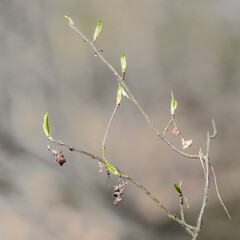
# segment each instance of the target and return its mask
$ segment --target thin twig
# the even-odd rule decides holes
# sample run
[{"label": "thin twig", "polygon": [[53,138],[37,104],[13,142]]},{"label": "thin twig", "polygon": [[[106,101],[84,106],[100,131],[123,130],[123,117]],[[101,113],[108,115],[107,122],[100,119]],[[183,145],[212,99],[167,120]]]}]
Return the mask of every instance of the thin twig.
[{"label": "thin twig", "polygon": [[64,143],[63,142],[52,139],[49,139],[49,141],[55,143],[60,146],[66,147],[71,151],[78,152],[90,157],[93,159],[97,160],[105,164],[105,161],[101,158],[86,151],[78,149],[79,148],[73,147]]},{"label": "thin twig", "polygon": [[172,123],[174,119],[173,118],[172,116],[169,122],[165,128],[164,131],[163,135],[165,136],[166,132],[168,131],[169,127]]},{"label": "thin twig", "polygon": [[199,155],[193,155],[185,153],[180,150],[179,150],[168,141],[165,137],[165,136],[160,133],[154,126],[150,119],[146,113],[141,107],[136,100],[131,92],[127,86],[125,82],[120,75],[110,63],[103,57],[101,53],[91,41],[79,30],[76,26],[69,23],[69,26],[76,31],[77,34],[81,36],[84,40],[86,42],[92,47],[94,51],[99,57],[108,67],[114,74],[117,78],[117,80],[121,85],[124,89],[128,95],[130,100],[134,103],[141,112],[145,118],[149,125],[157,136],[158,136],[166,143],[171,147],[173,151],[175,151],[181,155],[191,159],[199,159]]},{"label": "thin twig", "polygon": [[212,135],[210,135],[210,139],[212,139],[216,138],[217,134],[217,131],[215,121],[216,120],[212,119],[212,123],[213,131]]},{"label": "thin twig", "polygon": [[106,130],[102,144],[103,159],[106,161],[106,150],[105,152],[106,148],[106,141],[109,131],[115,115],[117,110],[119,107],[119,105],[116,105],[112,114]]},{"label": "thin twig", "polygon": [[[188,224],[169,212],[159,200],[151,193],[140,183],[130,176],[123,171],[119,169],[120,168],[113,166],[119,171],[117,172],[121,173],[120,178],[125,179],[130,181],[134,184],[139,188],[154,201],[167,216],[180,224],[185,228],[187,232],[191,232],[195,230],[195,227],[189,224]],[[106,162],[103,158],[99,157],[88,152],[75,147],[69,146],[71,145],[66,144],[61,141],[58,141],[53,139],[49,139],[49,141],[55,143],[60,146],[68,148],[71,151],[78,152],[83,154],[96,160],[101,162],[105,164]]]},{"label": "thin twig", "polygon": [[182,221],[186,222],[185,221],[184,212],[183,206],[184,208],[184,198],[182,188],[182,183],[180,180],[180,186],[181,192],[179,193],[179,197],[180,211]]},{"label": "thin twig", "polygon": [[[182,222],[187,223],[185,222],[184,209],[184,200],[186,200],[187,205],[188,205],[187,201],[183,194],[182,188],[182,184],[180,180],[180,186],[181,192],[179,193],[179,197],[180,213]],[[192,228],[186,228],[185,226],[185,229],[193,238],[196,227],[195,229],[195,227],[191,229]]]},{"label": "thin twig", "polygon": [[[213,175],[215,186],[215,187],[217,194],[219,200],[226,213],[230,220],[231,220],[231,217],[221,197],[219,192],[218,187],[216,176],[214,169],[212,165],[211,166],[210,164]],[[210,137],[210,139],[214,139],[217,135],[217,131],[216,126],[214,119],[212,119],[213,134]]]},{"label": "thin twig", "polygon": [[82,37],[84,41],[88,43],[93,49],[95,53],[96,54],[100,57],[103,62],[109,67],[114,74],[115,75],[116,75],[118,81],[120,82],[122,79],[118,73],[112,65],[104,58],[103,57],[100,52],[98,48],[96,48],[95,44],[92,42],[80,31],[78,29],[76,26],[69,23],[69,26],[76,31],[76,33]]},{"label": "thin twig", "polygon": [[[174,151],[185,157],[192,159],[200,159],[204,171],[205,179],[204,193],[202,206],[199,214],[196,227],[186,224],[184,218],[183,209],[181,208],[181,220],[174,215],[170,214],[167,210],[158,199],[147,190],[147,189],[134,179],[126,174],[122,171],[117,168],[116,169],[121,173],[120,178],[127,179],[133,183],[137,186],[155,202],[168,217],[178,222],[185,228],[187,232],[193,236],[193,239],[197,239],[200,233],[203,216],[207,204],[210,182],[210,174],[209,167],[211,166],[214,178],[217,193],[220,201],[225,210],[229,217],[230,217],[223,203],[218,191],[217,183],[215,173],[212,167],[209,162],[210,156],[210,145],[211,139],[215,138],[217,133],[215,123],[212,119],[213,130],[213,134],[210,136],[208,131],[207,140],[207,152],[206,156],[203,156],[200,148],[199,154],[196,155],[188,154],[176,148],[165,136],[168,129],[173,120],[172,118],[162,134],[155,128],[152,122],[146,113],[141,107],[136,100],[127,86],[124,80],[115,69],[102,55],[100,50],[98,50],[93,42],[89,41],[87,37],[79,31],[75,25],[70,23],[69,26],[77,32],[93,49],[95,53],[109,68],[114,74],[121,85],[128,95],[130,100],[134,103],[141,112],[145,118],[148,124],[152,129],[157,136],[159,137]],[[87,152],[78,149],[67,145],[61,142],[53,140],[51,141],[63,146],[68,147],[72,151],[76,151],[86,155],[103,163],[106,163],[105,148],[106,150],[106,139],[112,122],[116,112],[117,108],[115,108],[111,118],[108,125],[102,144],[103,150],[103,159]]]},{"label": "thin twig", "polygon": [[204,164],[202,156],[203,157],[202,155],[202,151],[200,147],[199,154],[200,160],[204,173],[205,176],[206,174],[205,167]]},{"label": "thin twig", "polygon": [[209,159],[207,156],[205,159],[205,168],[206,172],[205,177],[205,181],[204,194],[202,206],[199,214],[196,226],[196,229],[193,237],[192,240],[196,240],[198,238],[201,228],[203,217],[204,212],[207,204],[209,190],[210,184],[209,163]]},{"label": "thin twig", "polygon": [[[192,240],[196,240],[200,234],[202,222],[203,220],[203,216],[207,203],[210,186],[210,173],[209,169],[210,165],[209,161],[210,157],[210,143],[212,138],[216,137],[217,132],[214,120],[212,121],[213,129],[213,133],[210,137],[209,130],[207,133],[207,152],[206,156],[203,157],[205,164],[205,168],[204,166],[205,171],[204,172],[205,180],[204,193],[202,205],[198,218],[195,231]],[[201,154],[201,150],[200,149],[199,154],[200,159],[202,158]]]},{"label": "thin twig", "polygon": [[219,200],[226,213],[230,220],[232,220],[230,215],[221,197],[219,193],[217,181],[215,172],[213,167],[211,165],[211,168],[213,175],[215,186],[216,192]]},{"label": "thin twig", "polygon": [[186,222],[185,221],[184,216],[184,211],[183,207],[184,205],[183,200],[184,202],[183,197],[182,195],[180,198],[179,196],[180,206],[180,212],[182,221]]},{"label": "thin twig", "polygon": [[128,180],[135,184],[138,187],[147,195],[155,202],[168,217],[174,220],[180,224],[186,229],[195,230],[195,227],[186,223],[185,222],[185,221],[180,219],[174,215],[168,212],[168,211],[158,199],[151,193],[140,183],[133,178],[127,175],[123,177],[123,178]]},{"label": "thin twig", "polygon": [[[216,192],[219,200],[223,208],[230,220],[231,220],[231,217],[222,199],[218,189],[217,179],[216,176],[215,171],[212,165],[210,164],[208,165],[210,165],[213,176]],[[217,131],[215,122],[216,121],[212,120],[213,133],[210,137],[210,139],[214,139],[217,135]],[[202,160],[201,156],[200,159],[201,160]],[[202,161],[201,163],[203,164]],[[209,152],[209,149],[208,150]],[[204,170],[205,172],[205,169]]]}]

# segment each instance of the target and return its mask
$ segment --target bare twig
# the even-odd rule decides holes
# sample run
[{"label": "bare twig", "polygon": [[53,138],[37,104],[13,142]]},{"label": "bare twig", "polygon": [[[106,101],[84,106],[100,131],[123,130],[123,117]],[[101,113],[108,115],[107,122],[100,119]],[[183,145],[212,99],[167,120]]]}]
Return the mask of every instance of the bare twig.
[{"label": "bare twig", "polygon": [[230,220],[231,220],[231,217],[221,197],[219,192],[218,187],[216,176],[214,169],[211,164],[211,168],[213,175],[215,186],[216,192],[219,200],[226,213]]},{"label": "bare twig", "polygon": [[184,208],[183,210],[184,204],[184,200],[183,196],[181,196],[179,197],[180,207],[180,212],[182,221],[186,222],[185,221],[184,214]]},{"label": "bare twig", "polygon": [[[198,237],[200,232],[203,219],[203,215],[207,204],[208,197],[210,186],[210,173],[209,169],[210,165],[209,159],[210,161],[210,145],[211,139],[215,138],[217,134],[216,126],[214,120],[212,120],[213,132],[213,133],[214,134],[210,135],[208,130],[207,135],[207,152],[206,156],[203,156],[204,161],[205,165],[203,168],[204,170],[205,181],[204,192],[203,201],[202,205],[198,218],[195,231],[192,240],[196,240]],[[200,149],[199,153],[199,157],[200,159],[202,158],[202,154]]]},{"label": "bare twig", "polygon": [[[223,208],[230,220],[231,220],[231,217],[223,201],[219,192],[218,187],[215,171],[212,165],[210,164],[208,165],[210,165],[213,176],[216,192],[219,200]],[[214,139],[217,135],[217,131],[215,122],[216,121],[212,120],[213,133],[210,137],[210,139]],[[201,156],[199,151],[200,160],[203,167],[204,172],[205,172],[205,168],[203,164],[202,154],[201,152]],[[210,152],[209,146],[208,145],[208,150],[206,150]]]},{"label": "bare twig", "polygon": [[199,154],[200,160],[204,173],[204,175],[206,175],[205,166],[204,165],[202,151],[200,147]]},{"label": "bare twig", "polygon": [[60,141],[55,140],[53,139],[49,139],[49,141],[55,143],[60,146],[66,147],[71,151],[78,152],[90,157],[93,159],[97,160],[105,164],[105,161],[101,158],[95,155],[83,150],[78,149],[80,148],[73,147]]},{"label": "bare twig", "polygon": [[[213,175],[215,186],[216,192],[219,200],[226,213],[230,220],[231,220],[231,217],[221,197],[219,192],[218,187],[216,176],[214,169],[212,165],[211,166],[210,164]],[[213,139],[217,136],[217,132],[216,125],[214,119],[212,120],[213,134],[209,137],[212,139]]]},{"label": "bare twig", "polygon": [[179,196],[180,210],[181,218],[184,222],[185,221],[184,216],[184,208],[183,210],[184,204],[184,198],[182,188],[182,183],[180,180],[180,185],[181,193],[180,191]]},{"label": "bare twig", "polygon": [[[150,192],[139,182],[127,174],[123,171],[118,168],[119,167],[114,166],[118,171],[118,172],[122,174],[118,177],[131,181],[134,184],[139,188],[154,201],[167,216],[180,224],[184,227],[187,232],[191,232],[196,229],[195,228],[195,227],[191,225],[180,219],[174,215],[170,213],[169,212],[157,198]],[[73,151],[81,153],[104,164],[107,163],[105,162],[107,161],[102,158],[92,154],[88,152],[75,147],[69,146],[71,145],[66,144],[61,141],[58,141],[53,139],[49,139],[49,141],[55,143],[60,146],[68,148],[71,151]]]},{"label": "bare twig", "polygon": [[190,230],[191,231],[195,230],[195,227],[191,225],[186,223],[185,221],[180,219],[174,215],[170,213],[169,212],[157,198],[150,192],[140,183],[133,178],[127,175],[123,176],[124,179],[127,179],[133,183],[139,188],[155,202],[168,217],[174,220],[180,224],[184,227],[186,231]]},{"label": "bare twig", "polygon": [[[210,180],[209,163],[209,157],[207,156],[203,159],[205,159],[205,181],[204,194],[202,206],[199,214],[196,226],[196,231],[195,229],[194,235],[192,239],[192,240],[196,240],[198,238],[201,228],[203,217],[204,212],[207,204],[208,196],[210,185]],[[208,137],[210,140],[209,136],[209,132],[208,135]]]},{"label": "bare twig", "polygon": [[173,117],[171,117],[171,118],[164,130],[163,136],[164,134],[164,137],[167,131],[168,131],[169,127],[172,123],[173,121]]},{"label": "bare twig", "polygon": [[106,141],[109,131],[115,115],[117,110],[119,107],[119,105],[116,105],[112,114],[106,130],[102,144],[103,159],[106,161],[106,151],[105,153],[106,147]]}]

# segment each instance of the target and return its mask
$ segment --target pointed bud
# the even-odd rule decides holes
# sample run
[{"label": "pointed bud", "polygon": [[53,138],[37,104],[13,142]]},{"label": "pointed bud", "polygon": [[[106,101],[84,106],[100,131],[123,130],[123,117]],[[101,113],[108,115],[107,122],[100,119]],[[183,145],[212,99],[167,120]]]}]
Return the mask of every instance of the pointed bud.
[{"label": "pointed bud", "polygon": [[177,102],[174,97],[172,90],[171,91],[171,116],[174,117],[174,113],[177,107]]},{"label": "pointed bud", "polygon": [[95,30],[93,38],[93,42],[95,42],[99,35],[101,31],[102,25],[102,20],[99,20],[99,21]]},{"label": "pointed bud", "polygon": [[50,129],[48,117],[48,113],[47,112],[44,116],[43,129],[45,133],[45,134],[49,140],[50,139],[51,139]]},{"label": "pointed bud", "polygon": [[181,188],[175,183],[174,185],[176,190],[178,193],[178,194],[182,194]]},{"label": "pointed bud", "polygon": [[126,67],[127,65],[126,58],[124,54],[124,52],[121,57],[121,61],[122,75],[125,76]]},{"label": "pointed bud", "polygon": [[65,15],[64,16],[67,20],[69,23],[69,25],[70,23],[73,27],[75,24],[71,18]]},{"label": "pointed bud", "polygon": [[119,85],[117,93],[117,98],[116,105],[119,106],[122,98],[122,88],[119,82]]},{"label": "pointed bud", "polygon": [[106,160],[106,163],[107,167],[114,175],[119,176],[120,176],[119,172],[117,170],[110,162]]}]

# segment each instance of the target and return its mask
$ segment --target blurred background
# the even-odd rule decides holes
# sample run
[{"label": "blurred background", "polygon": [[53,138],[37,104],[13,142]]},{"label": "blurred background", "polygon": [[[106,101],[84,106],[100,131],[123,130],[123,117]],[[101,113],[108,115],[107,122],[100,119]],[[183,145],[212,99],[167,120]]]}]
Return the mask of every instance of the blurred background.
[{"label": "blurred background", "polygon": [[[190,239],[183,229],[165,216],[144,193],[129,182],[122,201],[117,207],[113,205],[113,187],[119,180],[112,176],[108,184],[106,174],[99,173],[97,162],[80,154],[62,149],[67,161],[62,167],[55,163],[53,154],[47,150],[48,142],[42,129],[43,115],[49,113],[51,132],[54,138],[92,153],[101,156],[101,145],[106,128],[114,107],[118,85],[113,74],[94,54],[92,50],[68,25],[64,15],[70,16],[82,32],[91,39],[98,20],[103,19],[103,28],[97,44],[108,61],[120,72],[120,56],[124,52],[127,58],[126,82],[141,106],[147,113],[159,131],[163,132],[170,118],[170,92],[172,88],[178,104],[176,122],[182,135],[177,138],[169,131],[167,136],[177,147],[181,149],[181,137],[193,140],[193,146],[185,152],[198,153],[200,146],[205,152],[207,131],[211,130],[211,118],[215,119],[219,135],[211,144],[211,161],[216,171],[220,193],[232,217],[232,222],[228,219],[217,198],[215,188],[212,184],[200,239],[239,239],[240,206],[240,170],[239,159],[240,129],[239,121],[240,83],[240,2],[236,0],[223,1],[157,0],[123,0],[119,1],[107,0],[47,0],[24,1],[12,0],[0,0],[0,7],[0,221],[0,240],[27,240],[54,239],[63,240],[88,239],[122,240],[137,239]],[[194,225],[201,206],[204,184],[202,167],[198,161],[185,159],[174,152],[154,134],[137,108],[129,100],[123,99],[107,140],[107,156],[110,161],[138,180],[158,198],[170,212],[179,214],[178,198],[173,185],[181,180],[190,208],[185,208],[186,220]]]}]

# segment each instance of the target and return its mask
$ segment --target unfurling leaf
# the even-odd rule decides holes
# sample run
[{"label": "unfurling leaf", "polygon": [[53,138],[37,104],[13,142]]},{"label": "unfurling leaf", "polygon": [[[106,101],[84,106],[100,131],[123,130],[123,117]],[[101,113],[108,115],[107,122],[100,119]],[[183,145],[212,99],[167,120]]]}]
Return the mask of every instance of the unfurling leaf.
[{"label": "unfurling leaf", "polygon": [[69,25],[70,23],[73,27],[75,24],[71,18],[65,15],[64,16],[67,20],[69,23]]},{"label": "unfurling leaf", "polygon": [[117,93],[117,100],[116,105],[119,106],[121,101],[122,95],[122,88],[119,82],[119,85]]},{"label": "unfurling leaf", "polygon": [[123,96],[127,98],[129,98],[128,94],[126,92],[123,87],[122,87],[120,83],[119,84],[119,85],[117,93],[117,98],[116,105],[119,106],[121,101],[122,97]]},{"label": "unfurling leaf", "polygon": [[93,38],[93,42],[95,42],[99,35],[101,31],[102,25],[102,20],[99,20],[99,21],[95,30]]},{"label": "unfurling leaf", "polygon": [[189,148],[192,144],[192,139],[185,141],[182,137],[182,141],[183,149],[185,149]]},{"label": "unfurling leaf", "polygon": [[47,139],[51,139],[50,128],[49,123],[48,114],[47,112],[44,116],[43,129],[45,133],[45,135],[49,138]]},{"label": "unfurling leaf", "polygon": [[175,183],[174,185],[177,192],[180,194],[182,193],[181,188]]},{"label": "unfurling leaf", "polygon": [[174,113],[177,107],[177,102],[174,97],[173,92],[171,89],[171,116],[174,117]]},{"label": "unfurling leaf", "polygon": [[124,53],[122,53],[121,60],[122,75],[125,76],[126,67],[127,65],[126,58]]},{"label": "unfurling leaf", "polygon": [[124,96],[125,98],[129,98],[128,94],[126,92],[122,86],[121,89],[122,96]]},{"label": "unfurling leaf", "polygon": [[119,172],[117,170],[110,162],[106,160],[106,163],[107,167],[110,171],[111,172],[115,175],[118,176],[120,176]]}]

